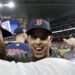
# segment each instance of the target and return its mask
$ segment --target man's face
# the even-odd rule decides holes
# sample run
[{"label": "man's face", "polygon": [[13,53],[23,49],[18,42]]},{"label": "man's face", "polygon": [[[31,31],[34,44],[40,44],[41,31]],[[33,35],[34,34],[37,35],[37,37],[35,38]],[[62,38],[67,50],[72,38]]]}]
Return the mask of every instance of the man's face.
[{"label": "man's face", "polygon": [[50,34],[49,36],[48,33],[46,30],[40,29],[35,29],[35,31],[34,29],[28,37],[29,46],[31,47],[32,51],[32,56],[35,58],[40,59],[48,56],[49,52],[49,48],[52,44],[51,40],[52,41]]}]

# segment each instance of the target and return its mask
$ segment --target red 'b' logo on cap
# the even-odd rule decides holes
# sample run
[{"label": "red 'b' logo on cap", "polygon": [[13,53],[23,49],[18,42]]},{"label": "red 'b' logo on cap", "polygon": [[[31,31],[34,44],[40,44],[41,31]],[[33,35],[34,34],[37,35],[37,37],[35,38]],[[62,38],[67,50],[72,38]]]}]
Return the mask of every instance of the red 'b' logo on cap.
[{"label": "red 'b' logo on cap", "polygon": [[42,25],[43,24],[43,20],[41,19],[37,19],[36,22],[35,26],[36,25]]}]

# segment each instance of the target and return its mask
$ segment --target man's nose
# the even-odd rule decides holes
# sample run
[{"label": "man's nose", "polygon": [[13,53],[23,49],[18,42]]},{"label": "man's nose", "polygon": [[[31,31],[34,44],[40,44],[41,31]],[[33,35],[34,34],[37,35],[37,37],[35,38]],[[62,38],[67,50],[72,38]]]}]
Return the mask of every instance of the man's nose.
[{"label": "man's nose", "polygon": [[41,43],[41,39],[39,38],[37,38],[36,41],[37,44],[40,44]]}]

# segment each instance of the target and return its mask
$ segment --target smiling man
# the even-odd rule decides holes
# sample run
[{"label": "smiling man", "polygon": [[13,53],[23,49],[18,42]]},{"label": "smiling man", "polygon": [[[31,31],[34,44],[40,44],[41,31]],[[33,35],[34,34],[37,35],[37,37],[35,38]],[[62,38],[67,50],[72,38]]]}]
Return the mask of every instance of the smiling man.
[{"label": "smiling man", "polygon": [[31,54],[31,59],[34,61],[44,58],[49,57],[49,49],[52,44],[52,32],[51,31],[49,22],[46,21],[41,19],[37,19],[33,21],[29,24],[29,30],[27,31],[28,37],[28,42],[31,49],[32,49]]}]

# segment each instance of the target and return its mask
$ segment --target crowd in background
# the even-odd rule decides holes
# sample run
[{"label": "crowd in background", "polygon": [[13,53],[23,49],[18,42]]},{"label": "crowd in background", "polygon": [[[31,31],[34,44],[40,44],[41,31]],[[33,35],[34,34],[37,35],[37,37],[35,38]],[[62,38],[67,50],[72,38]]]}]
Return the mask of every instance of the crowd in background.
[{"label": "crowd in background", "polygon": [[55,53],[54,56],[56,57],[60,57],[64,58],[64,53],[70,50],[71,46],[68,45],[62,41],[63,42],[54,42],[52,48],[52,49]]}]

